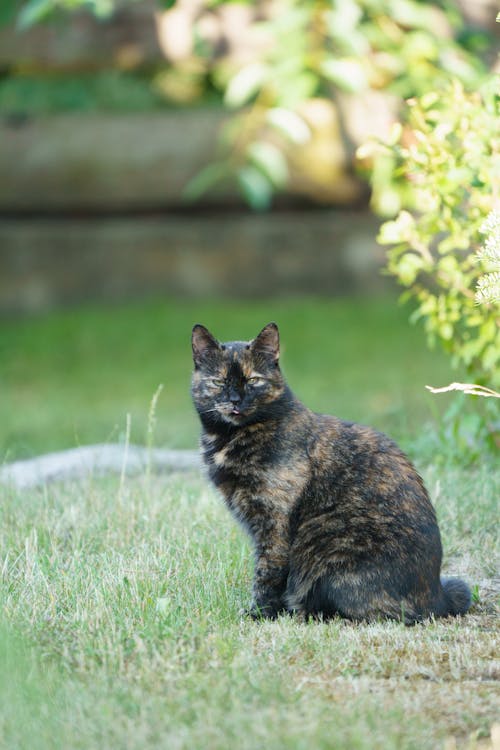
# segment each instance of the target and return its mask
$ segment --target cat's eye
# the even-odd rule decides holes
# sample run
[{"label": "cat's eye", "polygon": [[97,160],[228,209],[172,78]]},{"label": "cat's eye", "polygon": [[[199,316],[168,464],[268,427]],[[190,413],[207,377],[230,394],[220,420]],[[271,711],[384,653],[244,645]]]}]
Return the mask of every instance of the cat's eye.
[{"label": "cat's eye", "polygon": [[225,381],[223,379],[219,378],[212,378],[211,380],[211,384],[219,388],[223,387],[225,385]]},{"label": "cat's eye", "polygon": [[250,385],[256,385],[260,384],[264,382],[264,378],[260,377],[250,377],[249,379],[248,377],[247,383]]}]

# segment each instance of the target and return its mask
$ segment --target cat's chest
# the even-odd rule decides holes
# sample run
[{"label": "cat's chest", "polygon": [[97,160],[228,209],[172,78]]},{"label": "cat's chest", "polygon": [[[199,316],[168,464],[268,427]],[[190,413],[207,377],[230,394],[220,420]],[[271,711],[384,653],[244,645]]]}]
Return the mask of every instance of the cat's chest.
[{"label": "cat's chest", "polygon": [[246,432],[236,436],[229,440],[213,435],[205,433],[202,438],[202,455],[212,480],[218,485],[227,484],[237,486],[244,482],[252,484],[262,481],[274,457],[270,455],[269,446],[264,435],[258,430]]},{"label": "cat's chest", "polygon": [[225,497],[230,507],[238,513],[246,516],[256,512],[258,505],[261,513],[288,508],[302,491],[309,476],[309,465],[303,456],[292,454],[275,438],[266,440],[259,434],[251,433],[230,441],[223,441],[214,436],[204,435],[202,441],[202,453],[211,479]]}]

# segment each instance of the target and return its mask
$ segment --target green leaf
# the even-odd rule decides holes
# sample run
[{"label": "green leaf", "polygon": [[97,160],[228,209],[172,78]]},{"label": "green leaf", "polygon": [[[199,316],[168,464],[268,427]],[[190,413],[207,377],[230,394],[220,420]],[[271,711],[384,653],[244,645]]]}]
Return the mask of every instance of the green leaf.
[{"label": "green leaf", "polygon": [[421,256],[411,253],[405,253],[400,260],[397,269],[397,274],[400,281],[406,286],[412,285],[415,280],[417,275],[424,265]]},{"label": "green leaf", "polygon": [[280,82],[276,87],[278,90],[278,95],[277,104],[284,108],[293,109],[299,105],[305,100],[309,99],[315,95],[320,85],[320,76],[304,70],[301,74],[294,74],[292,80],[287,82]]},{"label": "green leaf", "polygon": [[225,92],[224,101],[227,106],[234,107],[239,107],[247,103],[259,90],[263,84],[268,74],[268,67],[261,63],[256,62],[243,67],[230,81]]},{"label": "green leaf", "polygon": [[486,347],[483,355],[482,360],[483,367],[487,370],[494,372],[497,367],[497,363],[500,362],[500,342],[495,345],[495,343]]},{"label": "green leaf", "polygon": [[[114,0],[92,0],[93,11],[96,17],[103,19],[110,17],[113,11],[114,7]],[[80,2],[79,5],[84,5],[84,2]]]},{"label": "green leaf", "polygon": [[[439,94],[433,90],[422,95],[420,102],[424,110],[427,110],[433,107],[439,100]],[[427,111],[427,117],[429,114]]]},{"label": "green leaf", "polygon": [[394,216],[401,209],[401,197],[400,192],[394,188],[388,187],[378,192],[374,192],[371,202],[377,213],[383,216]]},{"label": "green leaf", "polygon": [[206,0],[207,7],[216,7],[222,5],[250,5],[254,0]]},{"label": "green leaf", "polygon": [[324,61],[321,66],[321,71],[325,77],[344,90],[355,94],[368,88],[368,80],[363,65],[359,60],[352,58],[337,59],[331,58]]},{"label": "green leaf", "polygon": [[381,225],[377,239],[378,244],[393,244],[408,240],[415,227],[415,219],[408,211],[402,210],[394,221],[387,221]]},{"label": "green leaf", "polygon": [[448,341],[452,339],[453,335],[453,326],[448,322],[446,321],[439,324],[438,330],[439,334],[444,340]]},{"label": "green leaf", "polygon": [[17,25],[20,30],[25,30],[40,22],[49,16],[56,6],[54,0],[30,0],[21,10],[18,16]]},{"label": "green leaf", "polygon": [[442,255],[461,249],[467,249],[470,245],[470,241],[465,233],[460,234],[456,233],[448,236],[439,242],[437,246],[438,252]]},{"label": "green leaf", "polygon": [[279,131],[289,140],[293,143],[301,145],[309,141],[311,137],[311,132],[309,127],[305,121],[297,114],[293,111],[281,107],[277,107],[269,110],[266,115],[266,119],[268,123]]},{"label": "green leaf", "polygon": [[255,166],[260,169],[275,187],[282,187],[286,184],[288,177],[288,168],[286,160],[283,154],[278,147],[273,144],[263,141],[256,141],[249,146],[247,152],[248,156]]},{"label": "green leaf", "polygon": [[417,2],[414,0],[397,0],[397,2],[391,2],[390,5],[392,19],[404,27],[422,28],[426,30],[426,34],[430,37],[434,36],[432,29],[437,20],[440,20],[439,15],[446,21],[446,15],[434,7],[429,8],[424,6],[421,2]]},{"label": "green leaf", "polygon": [[251,207],[256,210],[261,211],[268,209],[271,204],[273,193],[272,185],[262,172],[253,166],[245,166],[239,171],[237,176],[239,185],[246,200]]},{"label": "green leaf", "polygon": [[370,45],[368,40],[366,34],[362,32],[362,25],[363,11],[358,0],[342,0],[342,2],[331,3],[332,8],[329,12],[325,14],[325,21],[328,31],[332,38],[336,43],[335,47],[347,54],[360,55],[368,55],[370,52]]},{"label": "green leaf", "polygon": [[394,122],[391,128],[387,142],[389,146],[394,146],[400,142],[403,131],[403,125],[399,122]]},{"label": "green leaf", "polygon": [[230,173],[229,167],[226,162],[216,162],[208,165],[199,172],[188,182],[183,191],[183,197],[189,201],[196,201],[206,192],[219,182],[228,177]]}]

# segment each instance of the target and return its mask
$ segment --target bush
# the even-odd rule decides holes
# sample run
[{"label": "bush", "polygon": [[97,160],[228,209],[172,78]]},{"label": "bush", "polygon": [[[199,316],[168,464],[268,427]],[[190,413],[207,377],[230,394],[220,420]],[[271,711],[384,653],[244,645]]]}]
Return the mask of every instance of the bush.
[{"label": "bush", "polygon": [[479,307],[476,300],[476,287],[479,279],[490,270],[488,257],[483,253],[478,254],[484,240],[485,219],[498,201],[495,188],[500,176],[499,98],[497,92],[498,78],[493,78],[479,93],[467,93],[459,82],[453,81],[443,91],[428,93],[409,102],[408,124],[397,133],[396,142],[390,146],[390,153],[396,161],[396,174],[404,180],[403,207],[396,219],[382,224],[379,241],[390,246],[387,269],[408,290],[404,296],[418,301],[412,320],[423,320],[430,345],[438,341],[452,357],[454,364],[463,364],[477,382],[495,387],[500,384],[500,301],[492,297]]},{"label": "bush", "polygon": [[489,215],[480,230],[486,236],[478,255],[479,260],[483,262],[487,268],[487,272],[478,279],[476,291],[476,301],[480,304],[491,304],[500,303],[500,211],[493,211]]}]

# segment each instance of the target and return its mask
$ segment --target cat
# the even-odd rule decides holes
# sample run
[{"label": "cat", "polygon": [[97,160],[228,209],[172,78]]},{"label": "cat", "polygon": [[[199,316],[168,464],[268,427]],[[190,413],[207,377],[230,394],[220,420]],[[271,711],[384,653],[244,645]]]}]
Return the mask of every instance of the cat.
[{"label": "cat", "polygon": [[222,495],[230,511],[251,536],[255,552],[253,599],[248,613],[255,618],[275,618],[282,613],[296,613],[302,618],[327,619],[337,615],[355,621],[371,621],[388,618],[412,624],[427,618],[464,614],[472,604],[469,586],[461,579],[440,579],[442,548],[435,512],[423,483],[412,464],[392,440],[371,428],[312,412],[295,397],[286,382],[279,366],[279,332],[276,323],[269,323],[252,341],[220,343],[203,325],[195,325],[192,334],[193,361],[192,397],[202,425],[201,451],[210,478]]}]

